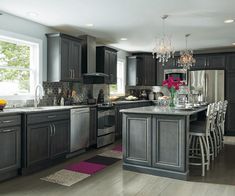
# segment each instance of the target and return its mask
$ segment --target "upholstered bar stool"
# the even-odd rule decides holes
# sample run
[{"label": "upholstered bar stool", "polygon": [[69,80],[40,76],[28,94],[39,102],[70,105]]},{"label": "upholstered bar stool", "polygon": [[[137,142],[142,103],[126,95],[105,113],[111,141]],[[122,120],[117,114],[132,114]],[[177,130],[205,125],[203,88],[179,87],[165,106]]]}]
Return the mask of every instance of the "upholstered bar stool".
[{"label": "upholstered bar stool", "polygon": [[212,139],[210,134],[213,121],[214,110],[214,106],[215,105],[212,104],[208,105],[206,119],[206,123],[203,124],[199,122],[195,122],[195,124],[190,127],[189,138],[189,165],[194,165],[203,167],[202,168],[202,176],[205,176],[205,169],[209,170],[210,166],[210,157],[211,155],[213,160],[214,158],[214,148]]}]

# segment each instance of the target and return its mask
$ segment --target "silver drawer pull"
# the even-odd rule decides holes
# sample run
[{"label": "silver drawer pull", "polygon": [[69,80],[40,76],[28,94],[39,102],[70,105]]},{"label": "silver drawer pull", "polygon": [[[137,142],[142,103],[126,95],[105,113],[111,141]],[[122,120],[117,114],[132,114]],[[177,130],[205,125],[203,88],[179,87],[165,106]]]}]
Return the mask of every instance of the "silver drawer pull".
[{"label": "silver drawer pull", "polygon": [[12,120],[6,120],[1,122],[5,123],[10,123],[14,121]]},{"label": "silver drawer pull", "polygon": [[4,129],[6,130],[1,130],[0,132],[4,133],[9,132],[11,132],[15,130],[13,129]]},{"label": "silver drawer pull", "polygon": [[56,115],[50,115],[52,116],[48,116],[48,118],[56,118]]}]

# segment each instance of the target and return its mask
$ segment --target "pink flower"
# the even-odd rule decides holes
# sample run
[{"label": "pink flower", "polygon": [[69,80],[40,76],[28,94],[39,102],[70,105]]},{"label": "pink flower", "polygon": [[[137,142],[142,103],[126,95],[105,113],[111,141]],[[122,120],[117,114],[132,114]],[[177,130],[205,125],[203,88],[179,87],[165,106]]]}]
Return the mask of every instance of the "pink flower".
[{"label": "pink flower", "polygon": [[168,79],[163,81],[162,84],[163,86],[167,86],[168,89],[173,89],[171,90],[175,89],[173,90],[179,90],[179,86],[184,85],[186,84],[179,79],[181,78],[175,78],[174,80],[174,77],[169,77]]}]

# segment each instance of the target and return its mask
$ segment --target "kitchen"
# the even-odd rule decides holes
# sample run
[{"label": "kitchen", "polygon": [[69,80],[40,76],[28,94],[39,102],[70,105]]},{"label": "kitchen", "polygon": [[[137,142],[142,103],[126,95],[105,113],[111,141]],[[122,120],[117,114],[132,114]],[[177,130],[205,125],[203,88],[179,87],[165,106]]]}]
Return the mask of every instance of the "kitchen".
[{"label": "kitchen", "polygon": [[[204,10],[196,9],[188,13],[178,13],[183,9],[172,3],[176,8],[168,8],[167,4],[161,2],[164,10],[157,14],[153,11],[154,19],[147,14],[145,24],[150,29],[147,19],[158,23],[151,31],[152,36],[148,37],[144,28],[138,30],[146,35],[148,46],[142,42],[144,38],[127,32],[125,27],[118,36],[118,26],[109,31],[101,21],[102,14],[97,11],[89,17],[83,12],[85,20],[78,17],[80,13],[76,13],[77,19],[69,17],[72,6],[67,6],[64,1],[56,8],[52,7],[54,1],[30,4],[25,0],[20,4],[15,1],[11,2],[15,6],[10,6],[10,1],[2,1],[0,7],[0,40],[1,46],[0,85],[1,89],[0,98],[5,107],[0,114],[0,123],[2,151],[0,155],[0,195],[78,194],[92,195],[98,191],[100,195],[139,195],[172,195],[176,190],[176,195],[193,195],[190,191],[198,187],[202,187],[198,194],[214,193],[218,191],[226,195],[234,195],[233,157],[228,155],[234,152],[233,141],[235,126],[232,116],[234,112],[233,95],[235,50],[232,44],[233,21],[224,21],[234,17],[228,15],[218,16],[208,9],[212,6],[217,9],[222,5],[229,14],[234,3],[207,2]],[[228,104],[223,124],[225,137],[219,137],[219,131],[213,141],[218,137],[218,148],[210,160],[210,169],[202,172],[200,165],[189,167],[189,145],[200,157],[200,141],[189,136],[191,124],[196,123],[196,128],[202,118],[205,122],[209,118],[206,113],[209,103],[220,103],[227,100]],[[154,37],[162,37],[162,31],[173,34],[172,40],[175,48],[166,61],[159,62],[158,49],[153,59]],[[212,36],[210,32],[213,28],[203,35],[200,32],[202,18],[216,18],[221,21],[216,23],[221,32],[215,35],[213,42],[206,42]],[[178,52],[184,49],[193,47],[192,67],[180,67],[184,63],[179,61],[182,54]],[[171,93],[167,86],[162,86],[164,80],[170,80],[172,76],[179,77],[182,83],[176,93]],[[193,17],[200,29],[190,28],[190,18],[185,19],[186,28],[179,32],[176,26],[179,18],[184,20],[184,14]],[[109,11],[116,6],[123,9],[127,17],[133,2],[129,1],[123,7],[120,2],[103,2],[111,7]],[[105,6],[90,2],[86,4],[75,2],[85,10],[89,7],[103,10]],[[159,123],[161,140],[154,141],[154,130],[158,130],[155,121]],[[139,2],[132,14],[137,14],[141,6],[147,10],[152,8]],[[64,19],[50,12],[51,8],[60,10]],[[111,24],[118,19],[107,19],[105,14],[103,21]],[[177,161],[177,165],[164,165],[166,161]],[[185,10],[188,6],[186,2],[181,3]],[[176,107],[167,107],[172,102]],[[134,118],[147,123],[142,124]],[[214,25],[209,19],[208,25]],[[225,42],[221,37],[228,37]],[[131,137],[126,137],[128,130]],[[176,123],[171,124],[169,118]],[[177,136],[174,130],[181,134]],[[155,5],[159,3],[149,1]],[[9,55],[10,50],[13,56]]]}]

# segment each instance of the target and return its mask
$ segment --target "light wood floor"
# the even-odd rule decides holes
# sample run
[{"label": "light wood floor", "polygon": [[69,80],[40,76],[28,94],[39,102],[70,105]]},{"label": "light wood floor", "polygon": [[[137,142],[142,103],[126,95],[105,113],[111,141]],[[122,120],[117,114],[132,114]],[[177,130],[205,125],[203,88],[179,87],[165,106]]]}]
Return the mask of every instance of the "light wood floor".
[{"label": "light wood floor", "polygon": [[[122,161],[120,161],[93,176],[82,181],[70,187],[67,187],[51,183],[40,180],[40,178],[48,175],[63,168],[66,165],[70,163],[79,161],[90,157],[107,149],[94,150],[78,157],[67,161],[66,162],[56,166],[36,173],[28,176],[19,177],[0,183],[0,195],[32,196],[36,195],[45,196],[68,196],[73,195],[80,196],[123,196],[121,195],[130,196],[128,195],[147,196],[188,196],[235,196],[235,186],[216,184],[183,181],[160,177],[122,170]],[[113,147],[111,146],[107,148]]]}]

